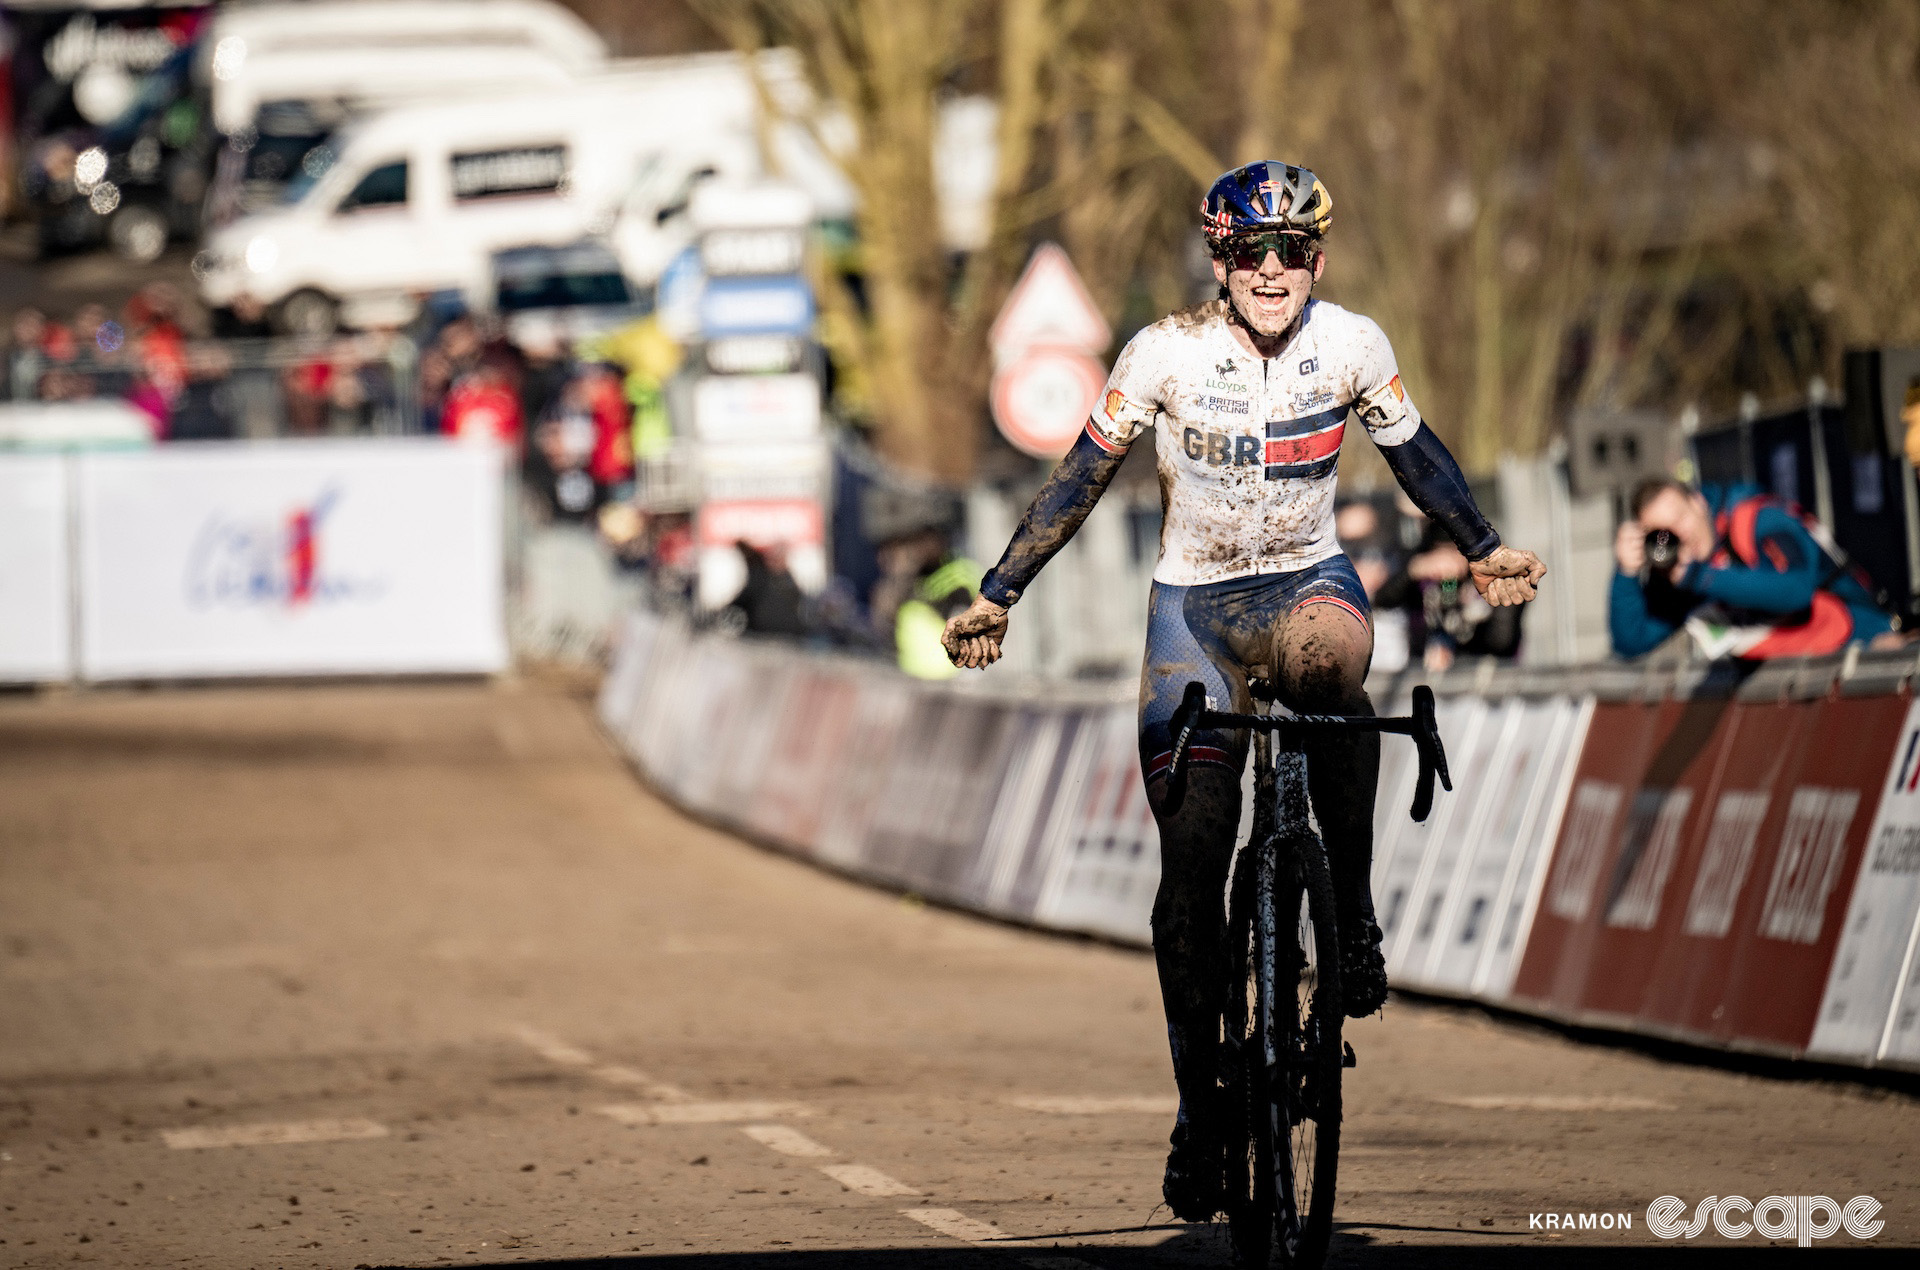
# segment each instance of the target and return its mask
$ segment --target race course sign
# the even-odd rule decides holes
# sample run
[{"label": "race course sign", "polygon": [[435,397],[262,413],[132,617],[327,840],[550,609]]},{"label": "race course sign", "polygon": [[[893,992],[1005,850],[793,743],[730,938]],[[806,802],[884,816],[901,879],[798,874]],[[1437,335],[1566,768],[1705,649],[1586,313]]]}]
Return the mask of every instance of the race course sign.
[{"label": "race course sign", "polygon": [[272,674],[491,672],[506,667],[502,557],[502,452],[492,445],[429,439],[354,441],[316,439],[239,445],[205,444],[146,452],[84,455],[76,463],[81,675],[93,680]]}]

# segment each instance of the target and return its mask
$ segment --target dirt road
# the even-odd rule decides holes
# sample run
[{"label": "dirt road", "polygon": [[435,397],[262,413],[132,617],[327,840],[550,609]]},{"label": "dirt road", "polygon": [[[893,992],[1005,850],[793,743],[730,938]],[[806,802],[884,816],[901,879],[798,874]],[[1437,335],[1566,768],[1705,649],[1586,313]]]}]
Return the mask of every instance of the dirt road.
[{"label": "dirt road", "polygon": [[[1172,1096],[1152,965],[1143,953],[1021,931],[917,905],[772,855],[689,821],[645,791],[595,733],[583,686],[524,678],[493,684],[121,691],[0,697],[0,1265],[257,1266],[636,1264],[703,1268],[1221,1265],[1219,1231],[1173,1224],[1156,1202]],[[1655,1196],[1872,1194],[1887,1224],[1864,1258],[1890,1261],[1920,1236],[1920,1102],[1896,1093],[1754,1077],[1578,1044],[1542,1030],[1401,1002],[1355,1028],[1337,1265],[1623,1265],[1669,1248],[1644,1228]],[[1631,1231],[1532,1229],[1531,1214],[1631,1213]],[[1695,1240],[1725,1261],[1795,1254],[1708,1231]]]}]

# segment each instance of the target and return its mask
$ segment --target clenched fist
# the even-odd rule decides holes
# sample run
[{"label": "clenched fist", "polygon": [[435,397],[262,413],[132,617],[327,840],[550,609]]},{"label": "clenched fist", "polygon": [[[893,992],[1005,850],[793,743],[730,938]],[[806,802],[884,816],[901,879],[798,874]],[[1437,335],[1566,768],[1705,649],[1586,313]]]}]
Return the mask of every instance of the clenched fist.
[{"label": "clenched fist", "polygon": [[1002,656],[1001,645],[1008,628],[1008,609],[981,596],[976,598],[969,607],[949,620],[942,635],[942,644],[953,664],[963,668],[984,669]]},{"label": "clenched fist", "polygon": [[1503,545],[1481,560],[1470,562],[1469,573],[1475,587],[1489,604],[1496,607],[1517,605],[1535,599],[1538,585],[1547,573],[1545,564],[1533,553]]}]

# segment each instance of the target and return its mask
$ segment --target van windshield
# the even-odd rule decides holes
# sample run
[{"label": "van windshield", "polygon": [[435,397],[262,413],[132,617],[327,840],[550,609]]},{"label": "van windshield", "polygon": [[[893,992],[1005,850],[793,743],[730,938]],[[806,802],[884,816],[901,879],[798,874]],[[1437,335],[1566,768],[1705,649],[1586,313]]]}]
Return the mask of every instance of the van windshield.
[{"label": "van windshield", "polygon": [[632,303],[632,295],[624,277],[617,272],[573,273],[532,273],[499,278],[496,303],[501,311],[510,312],[530,309],[584,306],[620,306]]},{"label": "van windshield", "polygon": [[323,176],[334,166],[337,156],[334,148],[323,140],[307,149],[307,138],[295,140],[293,146],[303,150],[291,177],[283,188],[280,199],[283,206],[301,202]]}]

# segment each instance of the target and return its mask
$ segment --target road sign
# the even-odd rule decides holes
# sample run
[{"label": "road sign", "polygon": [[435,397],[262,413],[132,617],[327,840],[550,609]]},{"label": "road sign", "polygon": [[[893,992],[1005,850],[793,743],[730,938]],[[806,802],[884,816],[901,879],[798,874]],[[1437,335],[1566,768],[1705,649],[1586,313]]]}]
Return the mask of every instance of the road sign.
[{"label": "road sign", "polygon": [[1061,348],[1043,348],[1028,352],[995,375],[990,401],[995,422],[1010,442],[1025,453],[1042,458],[1057,458],[1066,453],[1086,424],[1104,386],[1106,374],[1099,362],[1085,353]]},{"label": "road sign", "polygon": [[693,397],[694,432],[704,441],[726,443],[801,441],[819,434],[821,418],[819,381],[808,373],[791,374],[706,376],[695,384]]},{"label": "road sign", "polygon": [[806,334],[811,328],[815,313],[811,290],[804,279],[796,276],[715,279],[707,282],[699,305],[700,331],[707,338],[753,334]]},{"label": "road sign", "polygon": [[1091,298],[1065,252],[1055,244],[1045,242],[1036,249],[1001,310],[988,337],[998,366],[1005,367],[1031,349],[1043,347],[1065,348],[1092,355],[1102,354],[1112,340],[1112,330]]}]

